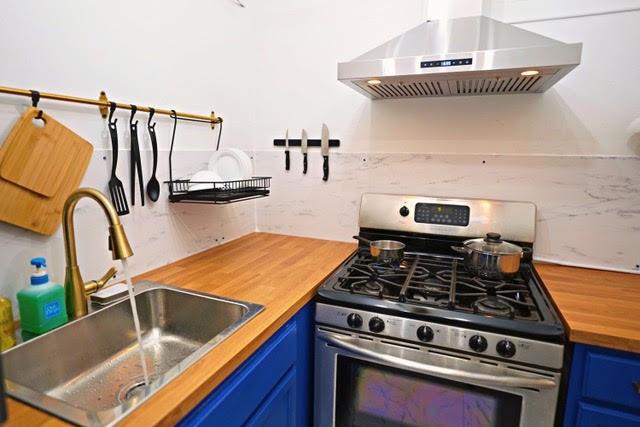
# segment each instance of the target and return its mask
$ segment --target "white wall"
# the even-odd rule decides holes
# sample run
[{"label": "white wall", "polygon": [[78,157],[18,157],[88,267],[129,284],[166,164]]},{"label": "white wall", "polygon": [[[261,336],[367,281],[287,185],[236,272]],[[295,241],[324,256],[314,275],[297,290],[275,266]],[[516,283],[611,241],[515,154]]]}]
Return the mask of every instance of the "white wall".
[{"label": "white wall", "polygon": [[[213,109],[225,119],[222,145],[231,146],[249,138],[252,115],[247,109],[252,89],[240,83],[247,80],[252,26],[240,7],[227,0],[182,2],[164,1],[129,2],[123,0],[99,3],[70,0],[51,2],[13,0],[2,3],[0,17],[0,86],[27,88],[95,98],[104,89],[112,100],[207,114]],[[253,202],[224,206],[203,206],[167,203],[164,183],[160,201],[145,207],[135,206],[131,214],[122,219],[135,253],[130,262],[132,273],[140,273],[255,230],[255,214]],[[0,222],[0,293],[11,297],[28,283],[31,256],[43,255],[48,257],[52,279],[62,282],[64,273],[64,253],[60,230],[52,237],[41,236]],[[83,184],[106,191],[111,161],[108,131],[96,108],[43,100],[40,105],[51,115],[94,144],[95,153]],[[78,205],[76,221],[80,267],[86,280],[98,277],[113,263],[106,247],[106,222],[94,202],[82,202]],[[208,125],[180,122],[177,130],[175,163],[179,175],[199,170],[214,149],[216,135]],[[5,138],[14,122],[29,103],[27,98],[0,95],[0,141]],[[170,118],[156,116],[160,153],[159,181],[168,179],[167,160],[171,123]],[[139,114],[138,134],[143,148],[143,168],[151,166],[150,145],[146,128],[146,114]],[[129,112],[117,112],[121,148],[128,151],[129,141],[127,127]],[[120,152],[120,176],[129,194],[129,151]]]},{"label": "white wall", "polygon": [[[257,98],[257,118],[249,147],[256,148],[256,160],[262,173],[275,175],[273,197],[257,202],[258,229],[347,240],[356,232],[359,197],[364,190],[446,196],[531,200],[539,207],[536,247],[538,259],[629,271],[639,271],[640,207],[640,137],[632,138],[627,129],[640,115],[640,87],[636,83],[640,70],[640,57],[628,49],[640,40],[640,10],[612,13],[621,9],[640,8],[640,1],[576,1],[564,2],[521,0],[451,1],[439,0],[395,2],[274,0],[269,2],[247,1],[247,13],[254,14],[264,57],[260,77],[264,82]],[[546,93],[538,94],[371,101],[336,80],[337,63],[353,58],[427,19],[475,15],[481,12],[508,21],[518,21],[521,27],[566,42],[583,42],[582,64]],[[293,170],[285,174],[281,154],[271,146],[273,137],[281,137],[286,127],[293,136],[305,128],[317,139],[322,121],[329,125],[332,137],[341,139],[342,147],[333,151],[332,181],[326,184],[317,179],[320,157],[314,149],[309,156],[313,175],[303,177],[299,172],[300,154],[292,153]],[[354,159],[374,158],[375,174],[358,166]]]},{"label": "white wall", "polygon": [[[260,34],[257,77],[263,82],[256,97],[256,119],[249,148],[270,149],[273,137],[282,136],[286,127],[296,136],[303,127],[317,138],[322,122],[327,122],[333,135],[345,141],[341,151],[353,152],[504,153],[630,155],[640,153],[640,147],[632,147],[626,129],[634,119],[640,117],[640,85],[634,84],[640,72],[640,56],[628,51],[640,38],[640,11],[520,24],[523,28],[566,42],[583,42],[582,64],[547,92],[542,94],[372,101],[337,81],[337,63],[349,60],[431,17],[474,15],[481,10],[477,5],[483,3],[487,11],[502,17],[524,19],[515,12],[522,9],[534,18],[556,14],[565,15],[569,12],[565,6],[528,0],[499,1],[404,1],[400,2],[319,0],[294,1],[290,0],[249,1],[245,12],[255,20],[254,30]],[[592,2],[585,2],[585,8],[572,1],[574,13],[592,11]],[[640,8],[640,1],[623,1],[625,7],[633,3]],[[615,8],[616,1],[606,2],[608,9]]]},{"label": "white wall", "polygon": [[[639,260],[629,249],[640,237],[640,228],[632,225],[639,203],[635,158],[640,151],[640,139],[631,139],[626,129],[640,114],[640,56],[629,49],[640,40],[639,11],[605,14],[607,10],[640,7],[640,1],[620,0],[615,2],[581,1],[562,2],[522,0],[499,1],[385,0],[243,0],[247,8],[238,7],[232,0],[159,1],[94,3],[71,0],[48,2],[10,0],[3,3],[0,23],[0,85],[37,89],[92,97],[103,89],[114,100],[206,113],[212,109],[225,118],[223,145],[255,150],[258,171],[274,176],[274,196],[258,202],[225,207],[168,205],[164,199],[153,207],[137,208],[124,221],[136,253],[132,260],[134,274],[258,228],[346,240],[355,231],[359,193],[371,189],[370,171],[356,177],[338,168],[361,155],[380,153],[378,174],[389,181],[385,191],[468,196],[525,198],[540,204],[542,218],[553,218],[561,238],[539,223],[538,245],[553,259],[632,270]],[[584,42],[583,63],[546,94],[371,102],[336,80],[337,63],[350,59],[427,19],[472,15],[484,12],[565,42]],[[328,123],[333,137],[341,138],[345,162],[334,164],[332,179],[343,175],[352,185],[343,193],[312,178],[284,174],[271,141],[289,128],[293,137],[306,127],[312,137],[318,137],[322,121]],[[42,253],[50,258],[54,279],[62,280],[62,241],[59,233],[49,239],[0,223],[0,293],[11,296],[28,281],[28,258]],[[95,145],[96,152],[84,184],[106,189],[110,147],[105,125],[95,108],[41,101],[45,110]],[[495,171],[466,185],[435,184],[426,171],[434,165],[425,159],[420,188],[396,179],[398,168],[407,159],[402,153],[419,160],[442,152],[443,172],[466,177],[466,167],[484,154],[496,154]],[[78,215],[80,262],[87,279],[97,275],[110,266],[101,219],[92,204],[81,203]],[[199,169],[214,147],[215,135],[204,125],[180,123],[176,159],[179,170],[185,173]],[[589,175],[583,180],[570,176],[571,190],[548,196],[549,182],[523,182],[521,176],[556,175],[563,158]],[[29,100],[0,94],[0,138],[4,138]],[[170,128],[169,118],[158,118],[158,133],[165,167]],[[121,153],[122,178],[128,182],[126,153]],[[519,177],[515,176],[508,155],[518,156]],[[547,18],[577,13],[596,15],[556,20]],[[319,168],[319,152],[311,152],[310,167]],[[317,221],[340,211],[335,223]],[[598,246],[597,253],[582,250],[586,245]],[[299,167],[299,153],[293,153],[294,169]],[[120,124],[127,122],[127,113],[119,112]],[[121,140],[129,141],[121,125]],[[143,148],[150,148],[145,132]],[[151,162],[147,150],[142,162]],[[575,211],[583,220],[572,221]],[[589,194],[603,198],[595,202]]]}]

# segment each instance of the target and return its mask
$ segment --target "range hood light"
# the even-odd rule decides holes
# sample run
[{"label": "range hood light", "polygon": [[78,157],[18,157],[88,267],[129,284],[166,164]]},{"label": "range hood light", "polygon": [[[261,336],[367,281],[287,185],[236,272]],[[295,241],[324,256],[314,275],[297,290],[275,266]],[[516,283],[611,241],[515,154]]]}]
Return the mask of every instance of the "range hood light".
[{"label": "range hood light", "polygon": [[371,79],[367,81],[367,84],[372,85],[377,85],[381,84],[381,80],[377,79]]},{"label": "range hood light", "polygon": [[522,71],[520,74],[523,76],[534,76],[539,74],[539,71],[537,70],[525,70],[527,71]]}]

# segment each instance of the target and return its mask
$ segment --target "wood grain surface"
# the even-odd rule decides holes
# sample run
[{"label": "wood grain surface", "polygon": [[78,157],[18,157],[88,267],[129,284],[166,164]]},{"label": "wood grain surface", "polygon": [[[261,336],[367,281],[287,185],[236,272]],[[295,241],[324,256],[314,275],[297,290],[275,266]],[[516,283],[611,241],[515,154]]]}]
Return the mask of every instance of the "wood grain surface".
[{"label": "wood grain surface", "polygon": [[549,264],[536,264],[535,267],[543,281],[546,288],[564,321],[567,328],[570,341],[580,343],[633,352],[640,352],[640,275]]},{"label": "wood grain surface", "polygon": [[61,213],[65,201],[72,192],[77,189],[88,167],[94,147],[85,140],[47,114],[43,113],[44,127],[34,126],[33,121],[40,111],[36,108],[29,108],[16,123],[0,148],[0,220],[45,235],[52,235],[60,225],[62,217]]},{"label": "wood grain surface", "polygon": [[[254,233],[228,243],[136,277],[133,281],[150,280],[264,305],[265,309],[137,409],[123,420],[120,425],[134,426],[173,425],[178,421],[218,385],[303,306],[312,299],[318,286],[357,248],[355,244],[263,233]],[[65,424],[55,418],[8,398],[9,416],[8,426],[57,426]]]}]

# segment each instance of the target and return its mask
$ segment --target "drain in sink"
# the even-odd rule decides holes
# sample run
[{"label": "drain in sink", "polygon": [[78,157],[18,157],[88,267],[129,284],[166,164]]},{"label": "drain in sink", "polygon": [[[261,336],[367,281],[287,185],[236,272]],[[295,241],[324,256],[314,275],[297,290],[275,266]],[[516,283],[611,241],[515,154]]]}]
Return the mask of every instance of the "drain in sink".
[{"label": "drain in sink", "polygon": [[[130,382],[124,385],[120,390],[118,394],[118,401],[121,403],[125,403],[125,402],[135,398],[142,397],[146,389],[145,384],[144,377],[137,377]],[[150,377],[150,383],[152,380]]]}]

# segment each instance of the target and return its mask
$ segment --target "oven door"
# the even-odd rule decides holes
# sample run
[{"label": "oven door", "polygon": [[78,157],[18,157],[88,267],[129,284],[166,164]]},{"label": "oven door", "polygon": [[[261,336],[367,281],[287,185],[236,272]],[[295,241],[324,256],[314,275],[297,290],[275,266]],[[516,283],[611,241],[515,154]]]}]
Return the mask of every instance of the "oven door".
[{"label": "oven door", "polygon": [[458,427],[492,426],[499,427],[548,427],[554,425],[560,374],[517,366],[503,364],[490,360],[399,342],[348,333],[323,327],[316,327],[315,392],[315,427],[341,426],[425,426]]}]

